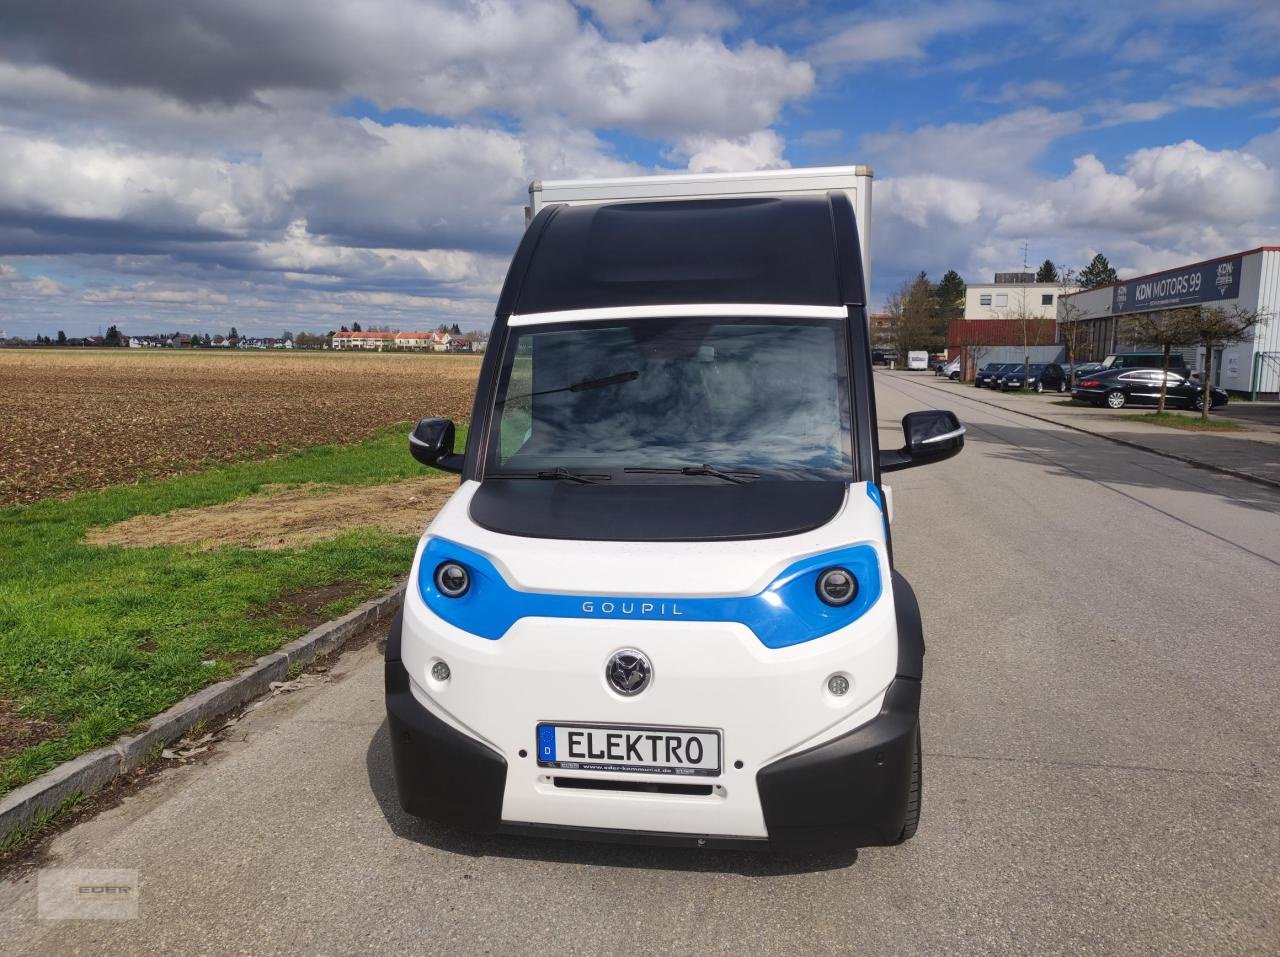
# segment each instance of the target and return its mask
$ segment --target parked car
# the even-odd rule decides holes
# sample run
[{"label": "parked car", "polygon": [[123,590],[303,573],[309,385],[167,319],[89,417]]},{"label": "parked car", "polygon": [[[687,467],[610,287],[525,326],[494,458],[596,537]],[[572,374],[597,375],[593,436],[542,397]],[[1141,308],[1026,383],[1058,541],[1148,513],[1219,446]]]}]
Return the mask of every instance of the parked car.
[{"label": "parked car", "polygon": [[[1101,364],[1101,368],[1107,370],[1118,368],[1136,368],[1159,369],[1164,368],[1164,357],[1162,352],[1131,352],[1112,354],[1107,356]],[[1170,353],[1168,367],[1172,371],[1179,371],[1182,375],[1186,375],[1186,368],[1183,353]]]},{"label": "parked car", "polygon": [[999,379],[999,386],[1002,391],[1019,390],[1025,387],[1039,393],[1047,391],[1054,392],[1065,392],[1067,388],[1067,378],[1062,366],[1056,363],[1033,363],[1029,368],[1029,375],[1024,375],[1024,367],[1020,365],[1002,375]]},{"label": "parked car", "polygon": [[[1079,364],[1074,367],[1074,378],[1076,382],[1086,375],[1104,371],[1103,363],[1095,362],[1088,362]],[[1071,369],[1071,365],[1065,365],[1064,370],[1070,378]]]},{"label": "parked car", "polygon": [[992,379],[1002,373],[1013,364],[1009,363],[989,363],[977,371],[974,382],[975,387],[980,387],[989,386]]},{"label": "parked car", "polygon": [[936,376],[944,377],[954,380],[958,379],[960,375],[961,359],[958,357],[949,361],[943,360],[935,363],[934,370]]},{"label": "parked car", "polygon": [[896,350],[874,350],[872,356],[873,364],[885,365],[889,365],[897,362],[899,355]]},{"label": "parked car", "polygon": [[[1156,405],[1159,399],[1162,376],[1167,375],[1166,405],[1170,407],[1199,409],[1203,408],[1203,394],[1201,385],[1196,379],[1171,371],[1165,374],[1158,369],[1140,369],[1118,368],[1088,375],[1078,382],[1072,399],[1119,410],[1129,404],[1142,405]],[[1225,391],[1215,388],[1211,392],[1211,407],[1216,408],[1227,405],[1229,397]]]}]

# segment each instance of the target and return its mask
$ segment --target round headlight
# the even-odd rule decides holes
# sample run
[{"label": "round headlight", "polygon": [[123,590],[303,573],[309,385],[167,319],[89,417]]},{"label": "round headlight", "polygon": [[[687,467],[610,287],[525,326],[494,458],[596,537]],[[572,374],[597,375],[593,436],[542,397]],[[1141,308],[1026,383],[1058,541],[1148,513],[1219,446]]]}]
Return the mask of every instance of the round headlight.
[{"label": "round headlight", "polygon": [[823,602],[833,606],[844,606],[853,600],[857,593],[858,589],[857,581],[851,572],[842,568],[831,568],[822,572],[818,577],[816,587],[818,595]]},{"label": "round headlight", "polygon": [[469,574],[465,567],[455,562],[444,562],[437,567],[434,576],[435,585],[442,595],[452,598],[459,598],[468,591],[470,583]]}]

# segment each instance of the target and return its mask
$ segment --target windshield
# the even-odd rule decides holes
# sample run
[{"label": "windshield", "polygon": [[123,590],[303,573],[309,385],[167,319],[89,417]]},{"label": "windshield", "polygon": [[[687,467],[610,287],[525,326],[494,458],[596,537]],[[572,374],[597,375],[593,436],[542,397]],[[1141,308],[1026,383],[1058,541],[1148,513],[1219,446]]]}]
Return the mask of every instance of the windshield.
[{"label": "windshield", "polygon": [[[704,473],[692,479],[678,471],[691,466],[754,472],[751,478],[847,480],[851,477],[850,414],[844,319],[749,318],[688,318],[680,317],[515,327],[509,330],[493,415],[485,478],[558,469],[584,469],[615,481],[715,481]],[[676,470],[666,476],[626,472],[639,468]]]}]

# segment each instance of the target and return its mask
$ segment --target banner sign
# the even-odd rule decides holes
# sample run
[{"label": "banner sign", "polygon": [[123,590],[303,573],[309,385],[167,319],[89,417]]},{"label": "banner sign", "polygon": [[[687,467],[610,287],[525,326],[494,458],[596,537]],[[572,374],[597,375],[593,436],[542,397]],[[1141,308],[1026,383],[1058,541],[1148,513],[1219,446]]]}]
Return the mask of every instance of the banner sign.
[{"label": "banner sign", "polygon": [[1239,297],[1242,256],[1225,260],[1161,273],[1146,278],[1120,283],[1113,287],[1112,315],[1139,312],[1234,299]]}]

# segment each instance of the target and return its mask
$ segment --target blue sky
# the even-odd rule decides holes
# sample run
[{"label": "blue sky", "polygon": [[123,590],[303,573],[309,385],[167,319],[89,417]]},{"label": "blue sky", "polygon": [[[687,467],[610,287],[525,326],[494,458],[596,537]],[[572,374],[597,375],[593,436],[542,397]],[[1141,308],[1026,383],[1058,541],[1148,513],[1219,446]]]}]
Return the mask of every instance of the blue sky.
[{"label": "blue sky", "polygon": [[1149,3],[832,3],[515,0],[334,0],[330,2],[141,0],[122,9],[73,0],[79,11],[33,5],[7,14],[0,35],[0,328],[11,335],[84,334],[116,322],[128,331],[323,331],[353,322],[407,329],[446,321],[484,328],[520,228],[526,183],[533,178],[867,163],[876,169],[873,239],[874,296],[878,301],[915,272],[956,269],[971,282],[1020,264],[1024,239],[1031,259],[1079,267],[1101,250],[1125,276],[1280,240],[1280,4],[1258,0],[1155,0]]}]

